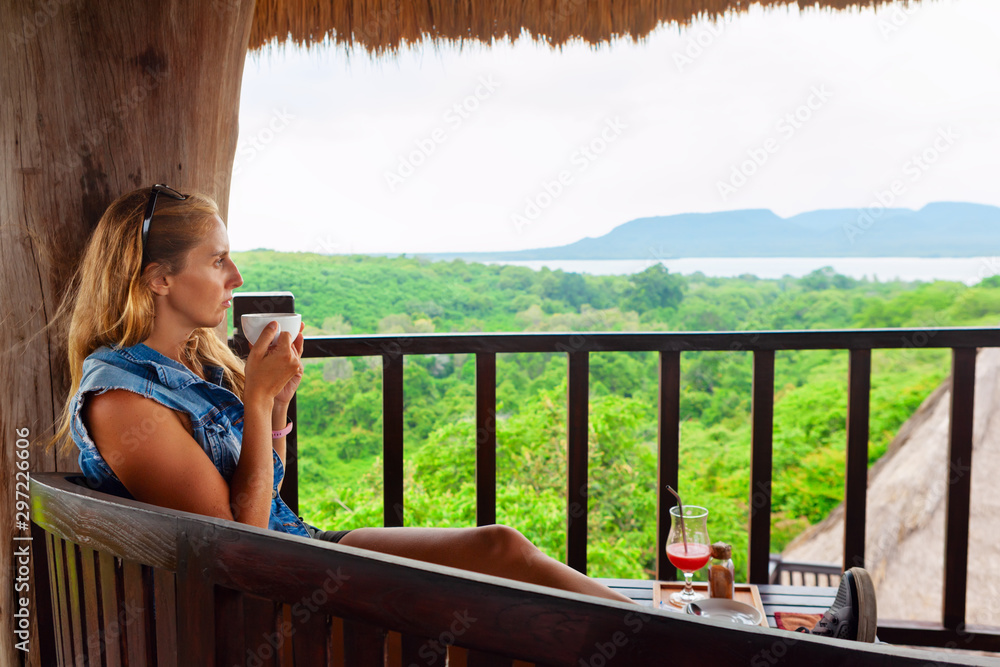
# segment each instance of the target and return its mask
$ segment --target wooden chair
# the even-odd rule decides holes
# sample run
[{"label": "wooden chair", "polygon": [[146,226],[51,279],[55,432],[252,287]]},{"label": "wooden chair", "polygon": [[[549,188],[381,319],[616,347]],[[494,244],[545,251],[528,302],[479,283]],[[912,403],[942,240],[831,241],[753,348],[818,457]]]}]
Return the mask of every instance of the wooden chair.
[{"label": "wooden chair", "polygon": [[771,554],[768,583],[781,585],[837,587],[844,569],[839,566],[821,563],[815,563],[783,561],[780,555]]},{"label": "wooden chair", "polygon": [[[547,665],[584,666],[666,664],[745,665],[925,665],[930,654],[924,651],[822,639],[771,629],[716,625],[708,621],[414,561],[161,508],[96,492],[77,483],[79,476],[50,472],[33,477],[31,488],[33,521],[44,530],[59,665],[204,666],[434,665],[448,665]],[[968,664],[944,654],[933,654],[938,664]]]}]

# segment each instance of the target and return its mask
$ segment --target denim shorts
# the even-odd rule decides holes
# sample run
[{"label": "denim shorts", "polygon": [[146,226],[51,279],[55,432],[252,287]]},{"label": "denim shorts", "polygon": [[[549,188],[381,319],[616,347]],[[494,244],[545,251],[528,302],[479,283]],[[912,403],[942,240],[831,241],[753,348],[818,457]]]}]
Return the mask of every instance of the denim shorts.
[{"label": "denim shorts", "polygon": [[303,521],[307,531],[312,538],[336,543],[338,542],[351,531],[349,530],[329,531],[320,529]]}]

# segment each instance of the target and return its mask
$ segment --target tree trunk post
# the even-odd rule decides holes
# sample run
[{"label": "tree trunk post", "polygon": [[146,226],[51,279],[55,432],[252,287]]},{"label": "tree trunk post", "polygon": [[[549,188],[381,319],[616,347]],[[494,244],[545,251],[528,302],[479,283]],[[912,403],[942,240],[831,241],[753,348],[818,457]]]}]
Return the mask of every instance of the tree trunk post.
[{"label": "tree trunk post", "polygon": [[0,633],[0,665],[42,665],[40,624],[52,622],[38,617],[34,597],[37,579],[49,575],[35,567],[46,547],[17,537],[31,536],[15,512],[18,491],[26,491],[17,466],[19,448],[29,451],[30,472],[78,470],[75,452],[63,456],[44,449],[64,405],[69,387],[65,327],[48,327],[95,224],[112,200],[131,189],[163,182],[186,192],[198,191],[216,197],[225,219],[238,132],[238,111],[243,69],[254,10],[254,0],[167,0],[151,3],[116,0],[22,0],[0,3],[0,335],[0,439],[0,493],[9,509],[0,516],[0,533],[15,550],[29,544],[32,574],[28,591],[15,592],[19,564],[10,547],[0,551],[0,609],[19,611],[19,596],[27,596],[30,628],[29,652],[18,651],[18,619],[5,612]]}]

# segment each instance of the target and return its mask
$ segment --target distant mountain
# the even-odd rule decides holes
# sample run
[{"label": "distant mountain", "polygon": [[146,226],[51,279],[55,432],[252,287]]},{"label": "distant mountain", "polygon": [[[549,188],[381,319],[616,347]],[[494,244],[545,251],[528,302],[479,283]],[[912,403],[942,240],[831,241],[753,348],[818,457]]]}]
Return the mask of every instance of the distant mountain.
[{"label": "distant mountain", "polygon": [[804,213],[785,219],[766,209],[744,210],[713,213],[693,213],[635,219],[598,238],[588,237],[564,246],[504,252],[436,253],[422,255],[437,259],[461,258],[471,260],[619,259],[669,259],[695,257],[947,257],[992,256],[1000,254],[1000,208],[988,205],[943,202],[929,204],[918,211],[900,208],[848,209],[820,210]]}]

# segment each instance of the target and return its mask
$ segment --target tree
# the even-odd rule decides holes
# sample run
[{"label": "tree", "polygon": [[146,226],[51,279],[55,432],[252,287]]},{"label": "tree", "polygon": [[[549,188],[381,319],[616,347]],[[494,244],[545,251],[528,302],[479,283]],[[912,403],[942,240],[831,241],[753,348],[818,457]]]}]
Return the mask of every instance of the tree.
[{"label": "tree", "polygon": [[681,276],[669,274],[668,270],[660,263],[656,263],[645,270],[632,276],[631,283],[631,288],[626,291],[626,308],[635,310],[641,313],[651,310],[666,308],[676,308],[683,300],[685,282]]}]

